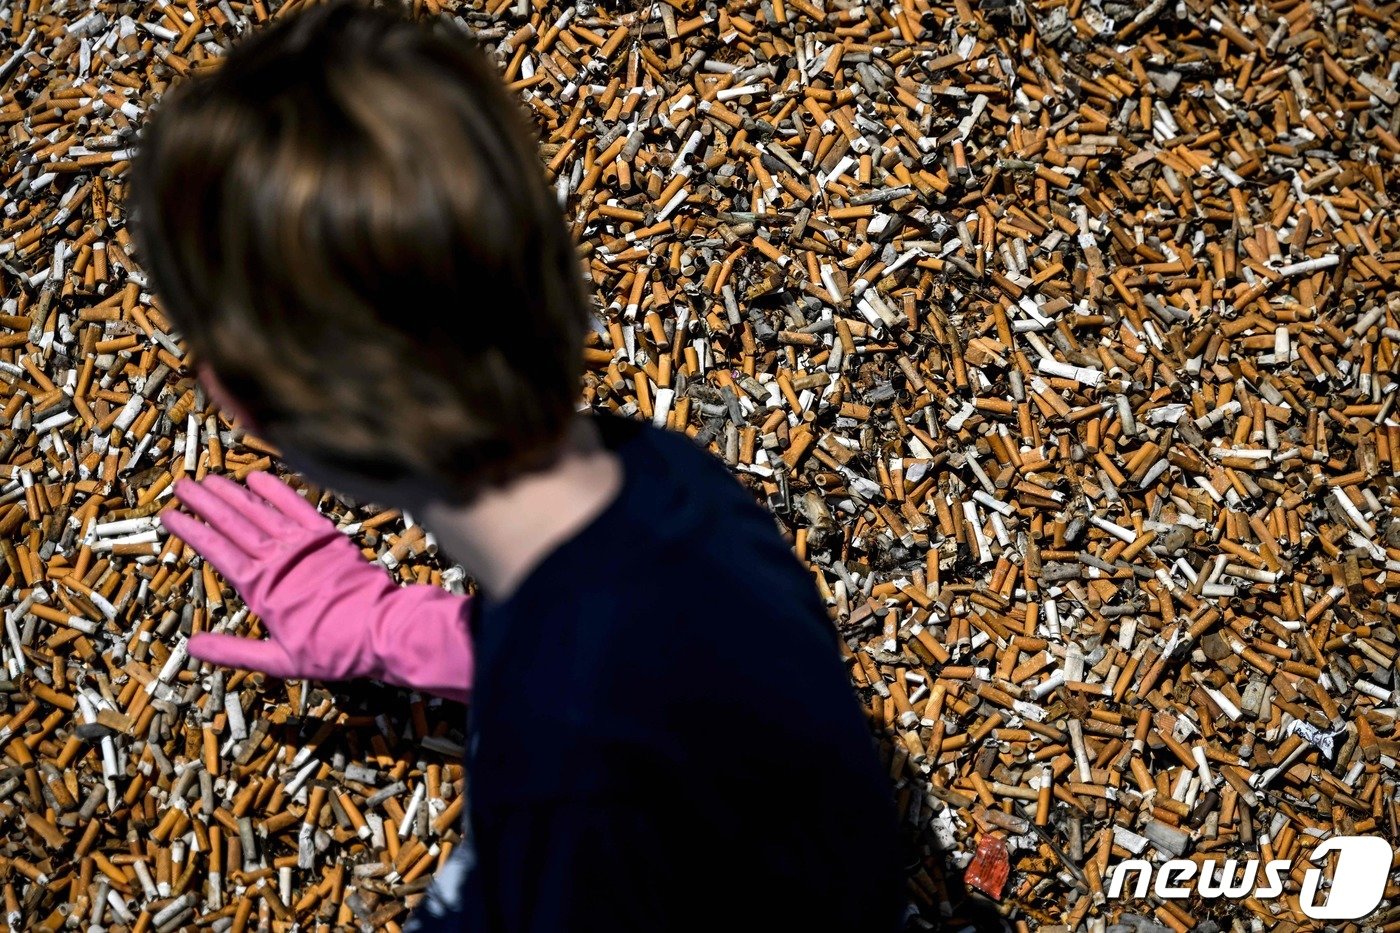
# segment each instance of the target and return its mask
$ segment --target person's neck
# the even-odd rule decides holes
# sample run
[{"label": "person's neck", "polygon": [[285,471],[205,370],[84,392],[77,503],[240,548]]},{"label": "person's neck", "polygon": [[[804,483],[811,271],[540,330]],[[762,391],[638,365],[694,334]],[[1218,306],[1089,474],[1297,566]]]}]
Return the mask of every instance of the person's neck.
[{"label": "person's neck", "polygon": [[603,511],[619,493],[624,476],[620,458],[604,447],[592,418],[579,416],[572,425],[562,455],[554,465],[542,471],[526,474],[508,483],[485,490],[465,507],[435,500],[419,508],[417,517],[432,531],[442,549],[471,575],[489,598],[499,601],[510,597],[533,569],[551,552]]}]

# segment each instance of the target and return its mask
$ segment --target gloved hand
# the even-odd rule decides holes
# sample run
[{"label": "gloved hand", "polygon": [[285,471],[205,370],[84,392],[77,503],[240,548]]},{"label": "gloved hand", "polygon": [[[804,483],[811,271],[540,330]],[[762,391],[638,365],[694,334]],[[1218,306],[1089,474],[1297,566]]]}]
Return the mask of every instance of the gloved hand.
[{"label": "gloved hand", "polygon": [[251,610],[260,616],[270,637],[266,640],[216,633],[197,633],[190,639],[189,653],[204,661],[265,672],[276,677],[333,680],[367,677],[461,701],[469,697],[475,664],[467,623],[470,599],[430,585],[399,586],[382,567],[365,560],[354,543],[295,490],[266,472],[250,474],[246,488],[222,476],[210,475],[200,482],[182,478],[174,487],[177,497],[195,518],[170,508],[160,515],[165,527],[196,550],[233,585]]}]

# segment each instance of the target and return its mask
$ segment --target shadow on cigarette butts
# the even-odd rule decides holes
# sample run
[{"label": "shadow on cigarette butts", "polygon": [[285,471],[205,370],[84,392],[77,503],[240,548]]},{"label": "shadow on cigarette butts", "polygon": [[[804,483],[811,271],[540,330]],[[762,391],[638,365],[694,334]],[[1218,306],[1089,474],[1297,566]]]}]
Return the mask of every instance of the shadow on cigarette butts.
[{"label": "shadow on cigarette butts", "polygon": [[[901,841],[906,857],[906,871],[910,901],[905,929],[910,930],[939,930],[948,933],[1011,933],[1015,929],[1002,913],[997,900],[991,898],[968,883],[966,876],[973,867],[967,856],[945,845],[947,839],[940,840],[937,831],[937,820],[921,819],[914,826],[907,820],[901,821]],[[906,752],[901,738],[895,733],[879,727],[876,732],[881,758],[888,765],[896,759],[903,760]],[[903,811],[905,787],[895,791]],[[952,816],[953,808],[948,806],[948,815]]]}]

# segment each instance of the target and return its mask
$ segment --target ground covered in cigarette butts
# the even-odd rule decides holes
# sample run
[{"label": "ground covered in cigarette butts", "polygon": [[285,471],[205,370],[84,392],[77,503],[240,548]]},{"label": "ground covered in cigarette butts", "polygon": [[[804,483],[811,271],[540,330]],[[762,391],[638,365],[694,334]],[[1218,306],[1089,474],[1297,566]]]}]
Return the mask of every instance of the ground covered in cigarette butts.
[{"label": "ground covered in cigarette butts", "polygon": [[[1393,411],[1400,330],[1395,186],[1400,145],[1396,3],[1083,0],[781,0],[574,5],[494,2],[450,7],[481,36],[531,113],[601,304],[584,387],[587,402],[686,430],[727,460],[784,527],[823,592],[894,778],[908,840],[911,925],[1097,931],[1316,929],[1297,899],[1311,850],[1334,834],[1396,837],[1400,429]],[[297,3],[8,1],[0,5],[0,284],[0,527],[5,623],[0,650],[0,888],[11,928],[395,928],[458,836],[461,709],[367,686],[346,690],[199,667],[182,649],[191,627],[250,625],[222,580],[152,521],[179,474],[275,468],[274,452],[221,419],[194,386],[177,337],[149,297],[124,224],[123,175],[143,116],[172,80],[217,64],[222,47]],[[1110,866],[1130,859],[1292,859],[1281,898],[1107,898]],[[418,527],[326,497],[321,505],[400,578],[463,586]],[[1400,930],[1394,883],[1367,928]]]}]

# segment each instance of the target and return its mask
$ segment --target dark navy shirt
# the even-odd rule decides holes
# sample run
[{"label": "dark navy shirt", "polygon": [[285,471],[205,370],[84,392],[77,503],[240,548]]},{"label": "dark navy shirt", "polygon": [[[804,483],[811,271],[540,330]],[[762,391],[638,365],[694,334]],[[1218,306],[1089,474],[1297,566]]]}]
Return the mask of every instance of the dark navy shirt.
[{"label": "dark navy shirt", "polygon": [[765,512],[718,461],[685,436],[615,416],[597,415],[604,442],[621,460],[625,476],[619,495],[583,529],[545,557],[504,602],[479,598],[473,626],[477,670],[468,722],[468,811],[475,862],[463,889],[464,928],[477,933],[597,931],[724,931],[740,929],[894,931],[898,926],[904,896],[891,791],[839,653],[837,638],[809,576]]}]

